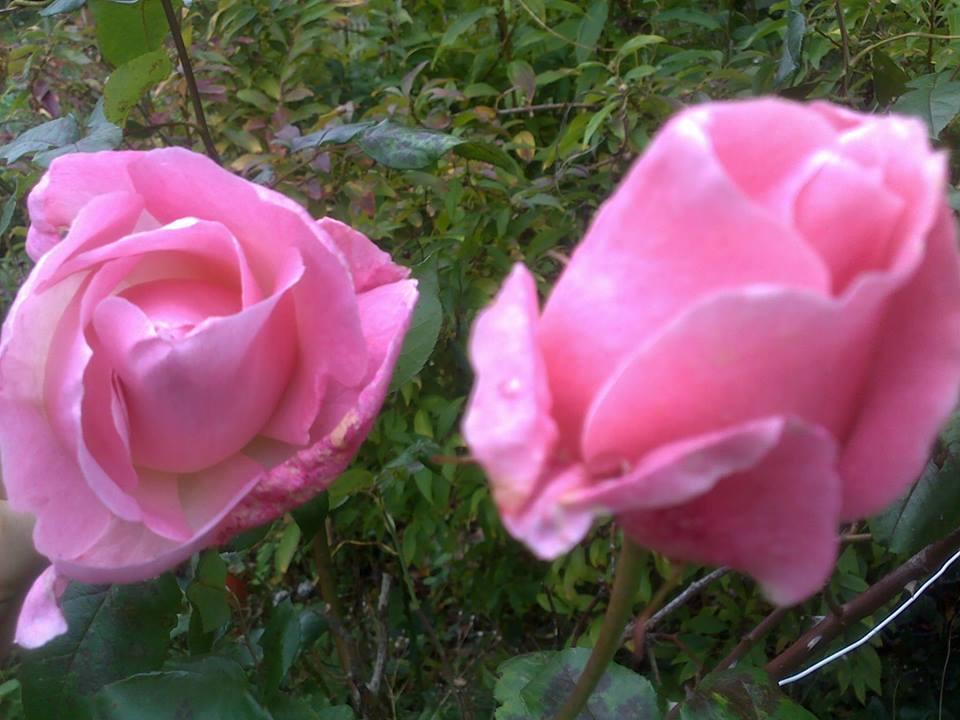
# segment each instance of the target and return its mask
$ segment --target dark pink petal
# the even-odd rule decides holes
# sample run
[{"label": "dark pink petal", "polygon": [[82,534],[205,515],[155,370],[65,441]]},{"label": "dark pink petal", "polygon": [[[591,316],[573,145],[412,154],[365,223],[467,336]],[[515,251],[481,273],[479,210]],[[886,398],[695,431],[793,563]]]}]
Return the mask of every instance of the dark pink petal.
[{"label": "dark pink petal", "polygon": [[295,349],[291,328],[291,309],[283,294],[275,295],[230,316],[208,318],[181,337],[165,336],[140,308],[118,295],[101,301],[94,314],[94,326],[108,360],[119,377],[129,418],[134,463],[165,472],[195,472],[215,464],[238,452],[255,436],[274,411],[288,381]]},{"label": "dark pink petal", "polygon": [[319,244],[311,244],[301,249],[304,271],[301,278],[293,287],[291,293],[294,304],[295,325],[289,329],[299,339],[299,350],[291,380],[275,412],[261,432],[264,436],[293,445],[306,446],[310,443],[309,431],[322,405],[329,383],[335,382],[359,389],[369,366],[369,351],[364,341],[362,324],[351,279],[338,258]]},{"label": "dark pink petal", "polygon": [[792,416],[821,427],[841,439],[847,436],[855,419],[874,356],[874,347],[888,300],[902,282],[909,267],[901,266],[896,272],[867,279],[842,300],[773,286],[755,286],[720,294],[689,309],[626,360],[597,395],[583,432],[583,453],[589,464],[619,461],[631,465],[663,445],[765,417]]},{"label": "dark pink petal", "polygon": [[732,474],[750,470],[780,441],[785,422],[782,418],[773,417],[742,423],[729,428],[666,444],[647,454],[633,467],[621,468],[608,480],[592,480],[590,484],[565,498],[567,504],[580,509],[601,509],[614,514],[640,509],[650,509],[680,504],[708,492],[719,481]]},{"label": "dark pink petal", "polygon": [[850,519],[866,516],[879,510],[898,496],[921,471],[937,431],[956,404],[960,374],[960,263],[957,256],[955,222],[952,211],[941,205],[938,221],[929,238],[922,263],[907,285],[891,298],[890,307],[874,347],[876,355],[868,376],[859,411],[841,459],[840,469],[845,483],[843,518]]},{"label": "dark pink petal", "polygon": [[83,207],[95,197],[120,191],[132,194],[133,187],[126,169],[139,153],[110,151],[110,152],[68,154],[54,159],[48,170],[28,196],[28,209],[31,223],[28,232],[26,248],[29,256],[35,261],[59,242]]},{"label": "dark pink petal", "polygon": [[721,478],[709,492],[670,508],[628,512],[617,517],[626,534],[636,542],[676,560],[729,567],[749,574],[760,582],[769,600],[779,605],[791,605],[808,597],[826,582],[834,566],[838,542],[837,531],[843,486],[836,470],[836,446],[827,433],[798,423],[788,424],[779,443],[753,468]]},{"label": "dark pink petal", "polygon": [[723,168],[748,197],[780,214],[794,189],[794,176],[804,172],[804,166],[811,156],[831,144],[838,135],[832,124],[819,113],[806,105],[773,98],[764,98],[745,102],[716,103],[692,108],[685,113],[709,136],[712,148]]},{"label": "dark pink petal", "polygon": [[746,195],[717,157],[711,140],[694,110],[670,121],[610,199],[603,205],[547,302],[539,330],[540,344],[546,361],[554,403],[553,414],[566,441],[575,440],[594,395],[625,356],[647,340],[679,312],[716,291],[754,284],[769,284],[826,294],[830,278],[818,255],[792,228]]},{"label": "dark pink petal", "polygon": [[[358,296],[365,341],[369,347],[371,362],[359,396],[354,389],[333,384],[320,416],[311,431],[311,447],[299,451],[288,446],[268,449],[269,457],[289,458],[269,464],[272,468],[217,530],[217,541],[224,541],[242,530],[259,525],[306,501],[330,485],[346,467],[370,430],[383,402],[417,298],[416,281],[405,280],[376,288]],[[291,456],[284,454],[282,447],[296,453]]]},{"label": "dark pink petal", "polygon": [[408,277],[410,269],[393,263],[389,254],[381,250],[362,233],[343,223],[327,216],[317,221],[320,228],[330,236],[348,263],[356,292],[361,292]]},{"label": "dark pink petal", "polygon": [[519,263],[514,267],[492,304],[478,316],[471,334],[469,352],[476,377],[463,425],[463,432],[472,453],[489,475],[495,499],[502,514],[511,514],[526,503],[553,453],[557,436],[556,426],[550,414],[551,396],[547,381],[544,359],[537,344],[539,313],[536,286],[528,270]]},{"label": "dark pink petal", "polygon": [[833,294],[839,294],[858,277],[869,272],[879,272],[888,269],[895,260],[902,239],[895,234],[898,220],[905,208],[904,200],[886,187],[880,169],[864,169],[838,156],[828,157],[796,197],[794,209],[797,228],[818,252],[831,272]]}]

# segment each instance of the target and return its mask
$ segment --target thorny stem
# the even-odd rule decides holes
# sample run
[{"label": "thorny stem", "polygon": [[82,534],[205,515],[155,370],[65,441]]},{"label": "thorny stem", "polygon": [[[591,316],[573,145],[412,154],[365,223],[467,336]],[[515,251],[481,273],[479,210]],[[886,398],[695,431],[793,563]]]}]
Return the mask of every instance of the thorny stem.
[{"label": "thorny stem", "polygon": [[579,678],[573,691],[554,720],[575,720],[588,701],[591,694],[600,680],[621,643],[621,634],[632,609],[640,581],[640,573],[644,551],[624,536],[622,550],[618,562],[609,605],[596,643],[585,668]]},{"label": "thorny stem", "polygon": [[161,0],[169,27],[175,44],[195,113],[200,133],[207,155],[218,164],[222,164],[221,159],[213,141],[205,116],[199,91],[194,74],[191,62],[181,34],[178,18],[170,0]]}]

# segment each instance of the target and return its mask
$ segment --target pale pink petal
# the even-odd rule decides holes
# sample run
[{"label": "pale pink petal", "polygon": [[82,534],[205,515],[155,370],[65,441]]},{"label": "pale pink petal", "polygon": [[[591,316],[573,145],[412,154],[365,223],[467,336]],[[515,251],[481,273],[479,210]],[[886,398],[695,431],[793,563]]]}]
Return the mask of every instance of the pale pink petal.
[{"label": "pale pink petal", "polygon": [[194,534],[188,541],[172,540],[157,534],[141,523],[131,523],[113,518],[108,530],[97,544],[84,552],[56,563],[61,573],[79,581],[89,583],[120,582],[135,582],[149,579],[179,564],[200,550],[213,544],[215,528],[253,488],[264,474],[263,466],[241,453],[216,466],[193,475],[179,477],[179,495],[186,519]]},{"label": "pale pink petal", "polygon": [[685,308],[720,289],[762,283],[826,294],[830,276],[816,252],[789,226],[745,195],[715,155],[712,143],[695,114],[685,113],[668,123],[600,211],[546,303],[539,333],[553,394],[554,414],[565,442],[576,439],[592,398],[623,358]]},{"label": "pale pink petal", "polygon": [[343,223],[332,218],[324,217],[317,221],[320,228],[330,236],[348,263],[354,284],[354,289],[358,293],[408,277],[410,269],[393,263],[389,254],[380,249],[362,233]]},{"label": "pale pink petal", "polygon": [[787,425],[779,443],[753,468],[719,479],[711,490],[691,500],[669,508],[628,512],[617,516],[626,534],[639,544],[676,560],[728,567],[750,574],[760,582],[768,598],[777,605],[792,605],[810,596],[828,580],[834,565],[838,543],[837,532],[843,484],[836,471],[836,447],[828,433],[796,422]]},{"label": "pale pink petal", "polygon": [[[377,361],[368,368],[364,386],[357,397],[352,389],[333,386],[324,404],[324,409],[311,432],[312,446],[295,454],[271,469],[217,531],[218,542],[224,541],[242,530],[259,525],[305,502],[322,490],[326,489],[347,466],[370,430],[383,403],[417,298],[416,281],[405,280],[376,288],[358,296],[365,340],[369,344],[371,358]],[[337,398],[349,398],[351,402],[340,402]]]},{"label": "pale pink petal", "polygon": [[[164,538],[178,542],[190,541],[195,535],[194,528],[188,520],[180,495],[181,484],[179,475],[155,471],[140,467],[138,470],[139,482],[135,492],[135,498],[142,511],[142,523],[152,532]],[[199,484],[204,483],[205,477],[190,478]]]},{"label": "pale pink petal", "polygon": [[[36,360],[48,357],[56,329],[83,281],[81,277],[71,278],[42,293],[36,293],[36,286],[48,254],[32,272],[16,298],[4,324],[0,352],[0,428],[0,455],[3,459],[3,480],[11,507],[38,517],[33,539],[39,552],[53,559],[88,548],[104,532],[110,514],[88,487],[79,467],[49,423],[44,408],[45,364]],[[45,479],[42,484],[35,481],[39,476]]]},{"label": "pale pink petal", "polygon": [[54,566],[50,566],[36,579],[27,594],[18,618],[14,641],[22,647],[29,649],[40,647],[54,638],[67,632],[68,627],[59,605],[60,599],[67,585],[67,580],[59,576]]},{"label": "pale pink petal", "polygon": [[110,152],[68,154],[54,159],[48,170],[28,196],[28,209],[31,222],[27,238],[27,253],[35,261],[58,243],[69,228],[82,208],[97,196],[120,191],[130,193],[134,190],[126,169],[139,153],[108,151]]},{"label": "pale pink petal", "polygon": [[471,334],[469,352],[476,377],[463,425],[463,432],[472,453],[489,475],[495,500],[503,513],[510,513],[526,503],[553,453],[557,437],[556,425],[550,414],[551,394],[547,382],[544,359],[537,344],[539,313],[536,287],[532,276],[521,263],[512,269],[493,303],[478,316]]},{"label": "pale pink petal", "polygon": [[938,223],[928,239],[925,257],[909,283],[894,296],[874,347],[876,355],[868,376],[859,411],[842,456],[840,467],[845,484],[843,519],[862,517],[878,511],[898,496],[921,471],[936,433],[956,404],[960,382],[960,262],[957,255],[954,213],[941,205]]},{"label": "pale pink petal", "polygon": [[572,465],[562,470],[552,469],[546,471],[541,479],[541,487],[524,507],[515,509],[500,508],[502,521],[512,536],[527,545],[539,558],[547,560],[553,559],[569,551],[586,536],[593,522],[595,511],[564,502],[567,495],[575,495],[589,483],[589,478],[581,465]]}]

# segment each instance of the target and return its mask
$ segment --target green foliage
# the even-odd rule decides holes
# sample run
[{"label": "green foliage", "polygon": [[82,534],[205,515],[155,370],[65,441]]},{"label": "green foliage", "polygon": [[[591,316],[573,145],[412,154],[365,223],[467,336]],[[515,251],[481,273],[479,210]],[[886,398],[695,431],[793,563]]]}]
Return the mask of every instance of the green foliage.
[{"label": "green foliage", "polygon": [[108,121],[118,125],[123,125],[127,117],[137,102],[145,92],[167,77],[172,67],[165,50],[159,49],[135,57],[117,68],[110,76],[104,88],[104,113]]},{"label": "green foliage", "polygon": [[112,0],[90,0],[90,6],[96,25],[97,41],[104,58],[115,66],[120,67],[140,56],[159,49],[167,37],[168,31],[161,0],[138,0],[134,2],[116,2]]},{"label": "green foliage", "polygon": [[709,675],[699,684],[692,696],[682,703],[680,715],[681,720],[817,720],[814,716],[785,697],[762,672],[734,670]]},{"label": "green foliage", "polygon": [[[495,697],[501,704],[495,714],[495,720],[533,720],[554,716],[572,690],[590,655],[590,650],[582,648],[572,648],[559,652],[540,652],[512,658],[498,668],[499,676],[494,692]],[[657,720],[661,717],[656,694],[649,681],[624,667],[611,663],[579,717],[583,720],[616,720],[629,717],[638,720]]]},{"label": "green foliage", "polygon": [[92,586],[72,583],[63,594],[62,605],[69,632],[38,649],[25,654],[20,678],[23,688],[23,704],[29,720],[59,720],[67,717],[79,720],[88,717],[88,698],[103,686],[136,673],[157,670],[165,659],[181,596],[175,580],[168,573],[153,581],[136,585]]}]

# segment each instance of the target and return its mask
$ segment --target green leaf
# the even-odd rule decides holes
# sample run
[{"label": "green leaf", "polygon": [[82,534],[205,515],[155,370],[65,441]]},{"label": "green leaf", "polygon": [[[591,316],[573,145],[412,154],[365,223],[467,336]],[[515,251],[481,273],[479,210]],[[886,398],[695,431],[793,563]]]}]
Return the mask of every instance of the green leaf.
[{"label": "green leaf", "polygon": [[413,275],[418,281],[419,296],[410,325],[398,358],[391,383],[391,389],[399,388],[415,377],[424,366],[432,353],[438,339],[443,319],[443,311],[438,294],[437,263],[436,258],[430,258],[413,269]]},{"label": "green leaf", "polygon": [[287,571],[300,542],[301,536],[301,531],[299,525],[292,521],[285,526],[274,556],[275,568],[278,575],[284,575]]},{"label": "green leaf", "polygon": [[940,470],[932,463],[928,463],[920,478],[899,501],[871,521],[871,530],[878,541],[887,545],[891,551],[903,555],[911,555],[945,535],[960,524],[960,462],[952,455],[944,463]]},{"label": "green leaf", "polygon": [[527,685],[549,660],[553,653],[548,651],[541,651],[513,657],[502,663],[497,670],[499,677],[494,688],[494,697],[500,705],[494,716],[494,720],[509,720],[509,718],[523,717],[527,711],[525,703],[520,695],[521,691]]},{"label": "green leaf", "polygon": [[664,42],[667,40],[663,37],[658,35],[641,34],[633,37],[626,41],[617,51],[617,56],[621,58],[643,47]]},{"label": "green leaf", "polygon": [[274,608],[260,640],[260,645],[263,650],[263,662],[261,668],[263,679],[262,685],[269,694],[277,691],[299,652],[301,639],[301,629],[297,612],[287,599]]},{"label": "green leaf", "polygon": [[[588,648],[570,648],[559,652],[538,653],[511,659],[501,665],[498,671],[501,675],[494,692],[496,697],[502,704],[495,714],[495,720],[537,720],[555,715],[571,692],[590,655]],[[645,678],[622,666],[611,663],[579,716],[579,720],[659,720],[660,714],[654,689]]]},{"label": "green leaf", "polygon": [[783,84],[800,66],[803,38],[806,31],[806,21],[802,11],[802,0],[790,0],[790,6],[786,13],[787,19],[787,26],[783,49],[774,81],[777,86]]},{"label": "green leaf", "polygon": [[76,118],[72,115],[67,115],[31,128],[24,132],[7,144],[0,146],[0,158],[9,163],[13,163],[25,155],[61,147],[77,140],[80,131]]},{"label": "green leaf", "polygon": [[329,496],[330,509],[334,510],[343,504],[352,495],[375,485],[375,477],[369,470],[362,468],[352,468],[347,470],[338,477],[328,490]]},{"label": "green leaf", "polygon": [[72,11],[80,8],[84,5],[86,0],[55,0],[38,13],[42,16],[51,16]]},{"label": "green leaf", "polygon": [[210,656],[193,661],[181,663],[168,670],[138,674],[105,687],[97,693],[93,703],[93,720],[178,720],[182,719],[211,720],[272,720],[268,712],[254,699],[242,668],[236,663],[221,657]]},{"label": "green leaf", "polygon": [[760,669],[738,670],[709,674],[695,689],[690,697],[682,703],[680,716],[681,720],[817,720],[814,716],[788,699]]},{"label": "green leaf", "polygon": [[109,77],[104,87],[104,115],[110,122],[122,126],[131,110],[142,96],[151,88],[166,78],[173,69],[165,49],[161,49],[141,55],[118,67]]},{"label": "green leaf", "polygon": [[230,621],[231,614],[228,591],[226,587],[227,566],[216,550],[207,550],[201,554],[195,578],[187,588],[186,595],[200,616],[204,633],[212,633]]},{"label": "green leaf", "polygon": [[240,100],[256,107],[266,114],[271,114],[276,110],[277,102],[271,99],[265,94],[258,90],[250,88],[246,88],[236,92],[236,97]]},{"label": "green leaf", "polygon": [[17,196],[15,187],[13,191],[0,208],[0,239],[4,234],[10,226],[16,206]]},{"label": "green leaf", "polygon": [[499,147],[489,142],[470,141],[457,145],[452,152],[466,159],[485,162],[500,168],[515,175],[520,175],[521,171],[515,160]]},{"label": "green leaf", "polygon": [[290,145],[292,150],[296,152],[306,149],[329,144],[343,144],[349,142],[361,133],[376,125],[371,121],[362,122],[329,127],[302,137],[293,139]]},{"label": "green leaf", "polygon": [[122,129],[106,120],[103,109],[103,102],[101,98],[96,105],[85,126],[86,134],[78,140],[68,142],[55,148],[36,153],[32,160],[37,164],[44,167],[48,166],[52,160],[61,155],[76,152],[95,152],[117,148],[122,140]]},{"label": "green leaf", "polygon": [[454,43],[460,35],[468,30],[481,19],[491,16],[495,14],[495,8],[489,5],[460,16],[453,22],[448,27],[444,33],[438,46],[436,56],[439,56],[441,50]]},{"label": "green leaf", "polygon": [[136,673],[158,669],[165,660],[170,642],[170,632],[176,624],[182,596],[173,575],[166,574],[155,580],[132,585],[96,586],[71,583],[62,596],[62,608],[68,624],[68,632],[36,650],[24,653],[19,679],[23,686],[23,703],[29,720],[80,720],[87,717],[86,698],[107,684]]},{"label": "green leaf", "polygon": [[362,133],[358,141],[361,148],[366,154],[384,166],[397,169],[420,169],[433,166],[440,157],[464,141],[454,136],[436,132],[405,127],[388,121],[384,121]]},{"label": "green leaf", "polygon": [[881,105],[886,106],[906,91],[909,77],[900,66],[888,55],[880,50],[875,50],[871,56],[873,68],[873,84],[875,97]]},{"label": "green leaf", "polygon": [[536,92],[537,82],[537,77],[535,72],[530,64],[522,60],[514,60],[507,67],[507,72],[508,78],[514,87],[520,91],[528,103],[532,101]]},{"label": "green leaf", "polygon": [[892,111],[920,117],[927,123],[931,136],[937,138],[940,133],[960,112],[960,81],[950,80],[950,70],[941,73],[921,76],[907,83],[910,90],[902,95],[891,107]]},{"label": "green leaf", "polygon": [[[168,35],[169,30],[161,0],[140,0],[134,3],[118,3],[111,0],[90,0],[90,7],[95,20],[97,41],[104,58],[115,66],[120,66],[141,55],[159,49]],[[175,2],[175,9],[180,5]]]},{"label": "green leaf", "polygon": [[271,701],[268,707],[273,720],[356,720],[356,716],[351,707],[345,705],[318,707],[307,699],[279,695]]},{"label": "green leaf", "polygon": [[291,514],[302,532],[302,542],[309,542],[324,526],[330,507],[328,492],[323,492],[292,511]]},{"label": "green leaf", "polygon": [[587,10],[579,25],[577,33],[577,43],[575,55],[578,64],[585,62],[593,53],[606,23],[609,9],[607,0],[593,0]]}]

